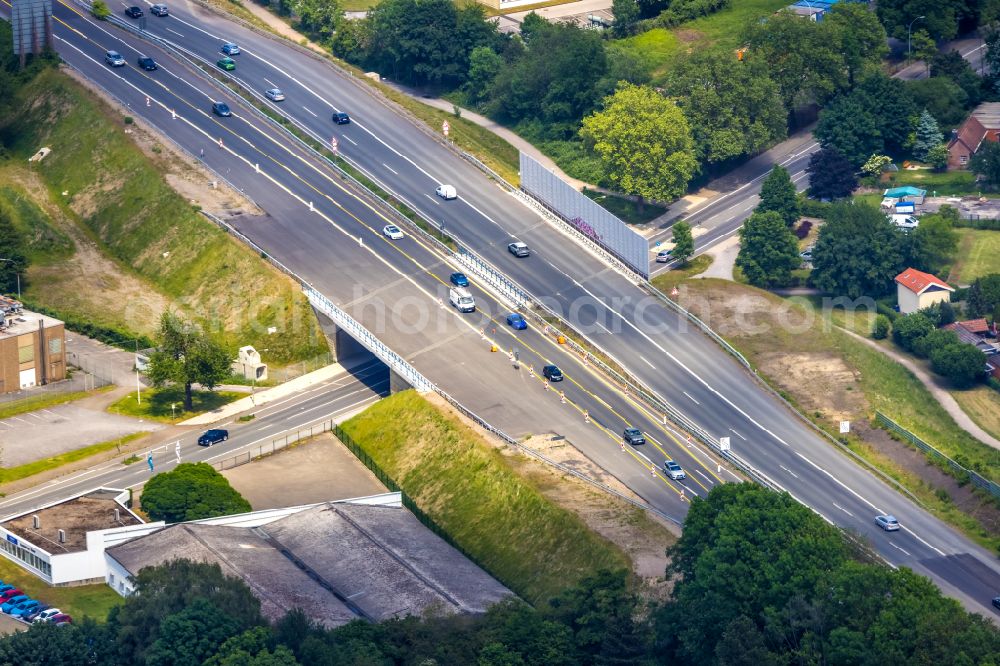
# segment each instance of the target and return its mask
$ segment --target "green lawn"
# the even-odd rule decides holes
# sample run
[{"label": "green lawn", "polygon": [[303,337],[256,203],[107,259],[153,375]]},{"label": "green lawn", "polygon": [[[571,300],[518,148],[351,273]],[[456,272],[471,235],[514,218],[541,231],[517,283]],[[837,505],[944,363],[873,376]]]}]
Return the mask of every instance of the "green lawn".
[{"label": "green lawn", "polygon": [[30,596],[71,615],[77,624],[85,617],[90,617],[99,622],[104,622],[110,609],[122,602],[122,598],[104,583],[80,586],[52,587],[6,558],[0,557],[0,580],[7,584],[15,585]]},{"label": "green lawn", "polygon": [[980,189],[976,184],[974,174],[968,171],[961,170],[942,172],[938,173],[931,170],[903,170],[892,173],[892,179],[886,188],[910,185],[927,190],[928,196],[944,196],[978,194]]},{"label": "green lawn", "polygon": [[660,274],[651,279],[651,284],[668,296],[673,287],[683,281],[708,269],[714,259],[710,255],[703,254],[694,258],[685,266],[680,268],[676,268]]},{"label": "green lawn", "polygon": [[642,224],[652,221],[666,212],[665,208],[645,202],[641,210],[638,203],[624,197],[615,195],[609,195],[584,187],[583,194],[628,224]]},{"label": "green lawn", "polygon": [[958,229],[960,236],[959,247],[955,261],[948,276],[949,282],[962,285],[969,284],[979,277],[993,273],[1000,273],[1000,231],[990,230]]},{"label": "green lawn", "polygon": [[54,456],[11,468],[0,468],[0,484],[10,482],[29,477],[42,472],[57,468],[118,447],[150,434],[144,431],[129,434],[117,439],[95,444]]},{"label": "green lawn", "polygon": [[678,53],[682,51],[683,45],[673,32],[662,28],[656,28],[640,34],[611,42],[614,46],[623,50],[628,53],[639,62],[658,79],[665,73],[668,65]]},{"label": "green lawn", "polygon": [[526,479],[516,473],[497,450],[482,440],[480,435],[451,416],[446,416],[414,391],[407,391],[385,398],[341,426],[414,501],[427,514],[479,564],[531,604],[543,602],[601,568],[624,569],[629,565],[623,552],[590,529],[575,514],[550,502]]},{"label": "green lawn", "polygon": [[106,411],[117,414],[170,423],[176,423],[205,412],[213,410],[241,398],[248,397],[247,393],[218,391],[195,391],[193,395],[193,410],[189,412],[183,411],[183,388],[171,386],[160,389],[149,389],[141,392],[141,404],[137,399],[135,393],[131,393],[110,405]]},{"label": "green lawn", "polygon": [[987,386],[981,386],[963,391],[950,391],[951,394],[959,404],[963,411],[967,413],[977,425],[996,438],[1000,440],[1000,393]]},{"label": "green lawn", "polygon": [[26,243],[27,255],[32,264],[39,263],[50,263],[68,258],[75,252],[75,245],[69,237],[52,224],[51,219],[32,199],[25,190],[9,185],[2,185],[0,189],[0,209],[6,213]]}]

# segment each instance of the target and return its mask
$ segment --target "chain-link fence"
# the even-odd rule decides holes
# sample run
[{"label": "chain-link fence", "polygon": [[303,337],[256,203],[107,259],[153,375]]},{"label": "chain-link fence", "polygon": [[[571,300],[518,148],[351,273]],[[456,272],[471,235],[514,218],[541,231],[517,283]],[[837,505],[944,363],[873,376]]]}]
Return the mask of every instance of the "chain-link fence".
[{"label": "chain-link fence", "polygon": [[331,430],[334,425],[333,420],[291,432],[291,431],[280,437],[274,438],[269,442],[252,447],[229,458],[211,463],[213,467],[219,471],[230,469],[243,465],[265,456],[270,455],[291,445]]},{"label": "chain-link fence", "polygon": [[332,353],[326,352],[317,356],[282,367],[268,367],[268,383],[275,384],[281,384],[314,371],[318,370],[334,363],[335,359]]},{"label": "chain-link fence", "polygon": [[62,394],[87,391],[102,387],[112,383],[90,373],[75,372],[72,377],[62,381],[7,393],[0,394],[0,406],[6,409],[16,407],[19,403],[28,404],[32,402],[41,400],[45,397]]}]

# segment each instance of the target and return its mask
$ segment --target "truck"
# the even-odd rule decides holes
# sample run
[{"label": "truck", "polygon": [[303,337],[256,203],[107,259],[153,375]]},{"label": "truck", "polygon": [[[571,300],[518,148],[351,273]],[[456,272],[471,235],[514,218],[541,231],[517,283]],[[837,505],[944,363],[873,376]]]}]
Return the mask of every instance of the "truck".
[{"label": "truck", "polygon": [[449,292],[449,299],[451,304],[461,312],[466,313],[474,312],[476,309],[475,300],[467,288],[451,288]]}]

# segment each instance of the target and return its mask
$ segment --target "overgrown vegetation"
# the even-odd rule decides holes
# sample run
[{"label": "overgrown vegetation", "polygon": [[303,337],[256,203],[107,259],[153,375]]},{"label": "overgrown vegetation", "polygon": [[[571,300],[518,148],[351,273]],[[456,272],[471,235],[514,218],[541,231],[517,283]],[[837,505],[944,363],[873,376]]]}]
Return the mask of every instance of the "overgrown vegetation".
[{"label": "overgrown vegetation", "polygon": [[194,463],[181,463],[170,471],[157,474],[144,484],[141,496],[142,509],[155,521],[162,520],[168,523],[194,520],[250,512],[251,505],[229,484],[228,480],[207,463]]}]

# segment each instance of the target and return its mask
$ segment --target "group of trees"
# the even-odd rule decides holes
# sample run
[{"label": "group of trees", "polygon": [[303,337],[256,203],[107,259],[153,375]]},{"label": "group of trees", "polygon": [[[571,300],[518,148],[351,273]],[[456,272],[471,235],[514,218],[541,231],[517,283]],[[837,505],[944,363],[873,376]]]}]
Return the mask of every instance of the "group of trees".
[{"label": "group of trees", "polygon": [[23,289],[26,285],[26,278],[25,273],[29,265],[29,261],[25,251],[24,240],[21,234],[14,225],[12,220],[6,209],[0,204],[0,294],[16,294],[19,286]]},{"label": "group of trees", "polygon": [[762,185],[759,205],[740,230],[740,250],[735,262],[751,285],[762,287],[779,287],[791,283],[792,271],[801,265],[797,240],[791,229],[800,216],[800,207],[795,187],[786,169],[780,166],[775,166]]},{"label": "group of trees", "polygon": [[970,287],[966,301],[967,313],[972,317],[991,317],[994,323],[1000,326],[1000,274],[994,273],[977,278]]},{"label": "group of trees", "polygon": [[207,463],[180,463],[172,471],[156,474],[144,485],[141,497],[142,508],[151,519],[170,523],[208,518],[247,512],[251,510],[250,504],[229,484],[228,480]]},{"label": "group of trees", "polygon": [[949,303],[942,303],[904,317],[897,318],[893,325],[893,339],[900,346],[918,356],[929,359],[934,372],[948,379],[956,388],[968,388],[984,378],[985,357],[981,350],[972,345],[960,341],[956,332],[938,327],[947,324],[954,320],[954,313]]},{"label": "group of trees", "polygon": [[1000,652],[1000,632],[981,616],[969,614],[927,580],[907,570],[863,563],[835,528],[785,494],[778,495],[753,484],[724,484],[692,503],[682,536],[670,552],[669,576],[677,580],[668,601],[652,601],[639,596],[624,572],[600,572],[535,609],[516,599],[497,604],[484,615],[408,617],[377,623],[358,621],[329,631],[296,610],[269,626],[261,616],[259,602],[241,581],[224,576],[218,566],[180,560],[140,571],[135,593],[113,610],[103,626],[89,620],[67,627],[38,626],[0,639],[0,663],[108,666],[115,664],[234,666],[336,666],[412,664],[476,664],[480,666],[569,666],[577,664],[800,664],[991,663]]}]

